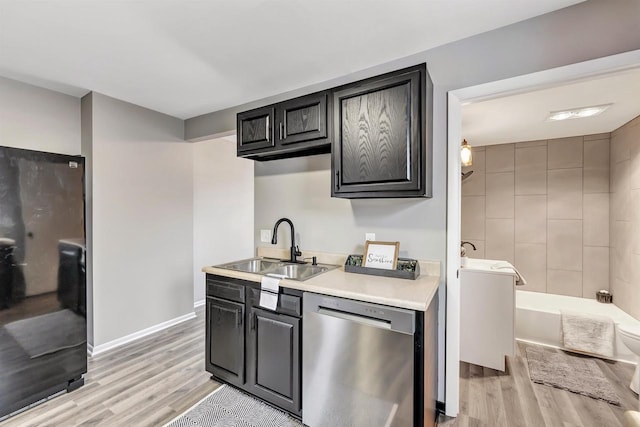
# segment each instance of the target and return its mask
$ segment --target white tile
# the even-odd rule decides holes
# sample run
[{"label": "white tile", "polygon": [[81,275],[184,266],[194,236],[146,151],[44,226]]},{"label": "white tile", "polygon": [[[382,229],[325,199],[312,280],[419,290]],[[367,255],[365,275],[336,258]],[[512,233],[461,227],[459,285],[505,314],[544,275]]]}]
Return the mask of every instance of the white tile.
[{"label": "white tile", "polygon": [[547,196],[543,195],[534,195],[530,196],[515,196],[515,243],[546,243],[547,223]]},{"label": "white tile", "polygon": [[466,196],[461,198],[461,236],[463,240],[485,240],[485,196]]},{"label": "white tile", "polygon": [[584,193],[609,193],[609,162],[610,164],[609,153],[610,149],[609,144],[609,139],[603,140],[593,140],[584,142]]},{"label": "white tile", "polygon": [[485,196],[485,171],[475,171],[474,169],[473,173],[463,180],[461,184],[462,196]]},{"label": "white tile", "polygon": [[521,290],[540,292],[546,292],[547,277],[546,258],[546,244],[515,243],[515,261],[514,265],[523,276],[527,283],[527,285],[517,288]]},{"label": "white tile", "polygon": [[583,140],[581,136],[579,137],[574,137],[549,140],[547,145],[548,147],[548,169],[579,168],[583,166]]},{"label": "white tile", "polygon": [[514,218],[514,172],[507,172],[505,173],[486,173],[486,218]]},{"label": "white tile", "polygon": [[583,237],[585,246],[609,246],[609,193],[595,193],[593,194],[585,194],[583,198]]},{"label": "white tile", "polygon": [[632,231],[633,241],[632,249],[633,253],[640,255],[640,189],[631,190],[631,195],[629,203],[630,207],[632,227]]},{"label": "white tile", "polygon": [[582,168],[576,168],[574,169],[566,169],[552,170],[548,171],[548,219],[582,219],[583,208],[582,205]]},{"label": "white tile", "polygon": [[582,220],[549,220],[548,222],[547,247],[547,268],[552,269],[578,271],[582,271],[583,246],[582,241]]},{"label": "white tile", "polygon": [[547,272],[547,293],[579,297],[582,297],[582,272],[549,269]]},{"label": "white tile", "polygon": [[[547,140],[536,140],[534,141],[529,141],[519,142],[515,144],[516,149],[533,147],[546,146],[547,144]],[[546,169],[546,164],[545,167]]]},{"label": "white tile", "polygon": [[485,255],[487,259],[505,260],[510,262],[514,262],[514,219],[486,219]]},{"label": "white tile", "polygon": [[631,159],[630,158],[630,147],[633,137],[630,135],[629,128],[624,127],[620,128],[620,132],[613,132],[611,139],[611,160],[613,163],[617,163]]},{"label": "white tile", "polygon": [[584,141],[596,140],[609,139],[611,134],[609,133],[602,133],[600,134],[595,134],[587,135],[583,136]]},{"label": "white tile", "polygon": [[534,146],[527,148],[517,148],[515,154],[515,194],[519,195],[540,194],[546,194],[547,190],[547,148],[545,144],[541,146]]},{"label": "white tile", "polygon": [[630,198],[630,161],[626,160],[618,163],[614,163],[611,172],[611,212],[613,220],[622,221],[628,221],[631,219]]},{"label": "white tile", "polygon": [[486,172],[509,172],[514,171],[514,150],[515,152],[514,144],[503,144],[499,145],[486,146]]},{"label": "white tile", "polygon": [[594,299],[597,291],[602,289],[609,290],[609,247],[595,247],[585,246],[583,253],[583,297]]},{"label": "white tile", "polygon": [[631,221],[615,221],[614,228],[615,240],[616,244],[613,248],[614,254],[614,258],[616,261],[616,267],[614,271],[614,277],[625,282],[631,282],[632,278],[633,262],[633,244],[634,236],[632,235],[633,227]]}]

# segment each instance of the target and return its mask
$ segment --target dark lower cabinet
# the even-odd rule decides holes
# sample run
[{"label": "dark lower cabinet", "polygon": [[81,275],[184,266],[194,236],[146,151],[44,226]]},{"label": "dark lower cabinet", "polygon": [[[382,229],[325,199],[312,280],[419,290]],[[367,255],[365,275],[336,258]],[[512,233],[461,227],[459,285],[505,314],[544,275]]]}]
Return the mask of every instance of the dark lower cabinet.
[{"label": "dark lower cabinet", "polygon": [[245,371],[244,367],[245,353],[245,327],[244,323],[245,309],[244,303],[232,302],[213,297],[207,297],[206,318],[206,369],[217,377],[235,385],[242,385],[245,381]]},{"label": "dark lower cabinet", "polygon": [[294,414],[301,415],[301,380],[300,376],[301,368],[300,353],[301,319],[268,311],[263,309],[251,307],[251,324],[247,339],[248,370],[247,377],[247,385],[252,393]]},{"label": "dark lower cabinet", "polygon": [[259,306],[260,292],[258,283],[208,274],[206,280],[206,369],[217,379],[235,386],[298,417],[301,417],[301,365],[302,295],[301,291],[282,288],[276,310],[269,310]]}]

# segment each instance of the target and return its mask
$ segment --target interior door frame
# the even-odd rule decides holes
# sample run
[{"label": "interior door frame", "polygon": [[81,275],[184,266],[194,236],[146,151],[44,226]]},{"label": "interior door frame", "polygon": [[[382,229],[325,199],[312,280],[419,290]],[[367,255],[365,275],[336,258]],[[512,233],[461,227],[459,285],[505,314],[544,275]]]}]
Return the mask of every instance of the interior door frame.
[{"label": "interior door frame", "polygon": [[460,358],[459,351],[460,329],[460,282],[458,276],[460,265],[461,217],[461,178],[460,147],[462,139],[462,106],[467,103],[475,102],[512,95],[555,86],[610,73],[640,67],[640,49],[619,54],[578,63],[502,80],[459,89],[448,92],[447,117],[448,121],[447,138],[447,246],[446,261],[446,306],[445,415],[455,417],[459,410],[459,368]]}]

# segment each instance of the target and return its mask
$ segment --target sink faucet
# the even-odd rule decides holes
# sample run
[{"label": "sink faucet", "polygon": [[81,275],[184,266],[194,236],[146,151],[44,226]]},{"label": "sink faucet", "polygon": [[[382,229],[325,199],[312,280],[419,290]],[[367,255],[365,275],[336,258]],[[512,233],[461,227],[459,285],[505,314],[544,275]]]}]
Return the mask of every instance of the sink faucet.
[{"label": "sink faucet", "polygon": [[461,244],[461,256],[466,256],[466,250],[465,245],[469,245],[474,249],[472,250],[476,251],[476,247],[473,243],[466,241],[462,241]]},{"label": "sink faucet", "polygon": [[299,249],[295,244],[295,235],[294,226],[291,220],[287,218],[281,218],[276,222],[273,230],[273,234],[271,242],[273,244],[277,244],[277,231],[279,226],[282,222],[286,222],[290,225],[291,231],[291,239],[290,258],[290,262],[294,263],[298,262],[296,258],[301,255]]}]

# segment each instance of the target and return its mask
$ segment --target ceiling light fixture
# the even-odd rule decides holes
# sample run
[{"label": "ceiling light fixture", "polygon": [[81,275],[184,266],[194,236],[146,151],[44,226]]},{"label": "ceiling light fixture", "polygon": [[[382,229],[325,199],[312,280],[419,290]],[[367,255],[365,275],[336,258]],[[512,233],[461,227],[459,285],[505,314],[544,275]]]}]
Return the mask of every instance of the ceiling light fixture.
[{"label": "ceiling light fixture", "polygon": [[547,121],[559,121],[569,119],[592,117],[600,114],[613,104],[605,104],[594,106],[584,107],[567,110],[555,111],[550,112],[549,116]]},{"label": "ceiling light fixture", "polygon": [[461,151],[461,162],[462,166],[471,166],[472,164],[472,146],[471,146],[467,143],[466,139],[464,139],[462,144]]}]

